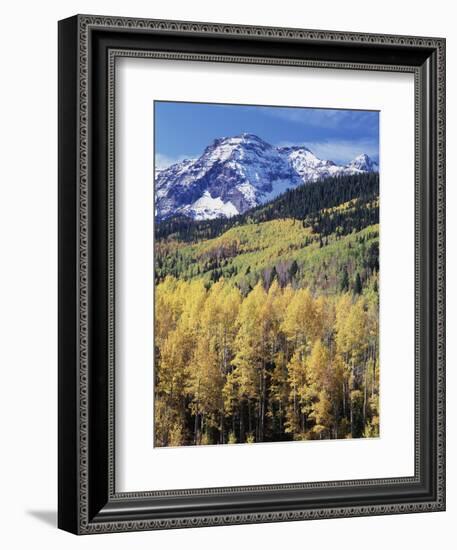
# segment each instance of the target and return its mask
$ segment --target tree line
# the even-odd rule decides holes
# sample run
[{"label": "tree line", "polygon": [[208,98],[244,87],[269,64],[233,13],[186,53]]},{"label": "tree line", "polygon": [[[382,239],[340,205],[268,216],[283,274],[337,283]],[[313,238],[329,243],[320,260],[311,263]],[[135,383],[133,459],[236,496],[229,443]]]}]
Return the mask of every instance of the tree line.
[{"label": "tree line", "polygon": [[316,182],[304,184],[294,189],[288,190],[267,204],[257,206],[243,214],[229,218],[218,218],[211,220],[198,221],[182,216],[177,216],[158,222],[155,228],[155,236],[156,240],[164,239],[172,235],[177,240],[188,242],[196,242],[200,240],[215,238],[235,226],[250,223],[258,223],[280,218],[290,218],[301,220],[305,223],[307,217],[317,213],[323,209],[332,208],[357,198],[358,209],[355,219],[360,221],[363,216],[367,216],[366,225],[377,222],[377,207],[374,212],[362,211],[363,206],[376,198],[379,194],[379,173],[362,173],[361,174],[333,176]]},{"label": "tree line", "polygon": [[336,238],[359,231],[367,226],[379,224],[379,208],[376,200],[372,202],[359,199],[354,201],[353,206],[345,209],[325,210],[320,211],[309,216],[303,220],[303,226],[312,228],[314,234],[319,234],[321,238],[334,234]]},{"label": "tree line", "polygon": [[245,296],[229,281],[221,279],[208,288],[200,279],[185,281],[170,276],[156,286],[155,305],[155,416],[154,439],[156,446],[169,446],[345,438],[373,437],[379,435],[379,367],[377,275],[373,273],[374,286],[333,296],[314,295],[306,288],[281,287],[275,277],[267,287],[261,281]]}]

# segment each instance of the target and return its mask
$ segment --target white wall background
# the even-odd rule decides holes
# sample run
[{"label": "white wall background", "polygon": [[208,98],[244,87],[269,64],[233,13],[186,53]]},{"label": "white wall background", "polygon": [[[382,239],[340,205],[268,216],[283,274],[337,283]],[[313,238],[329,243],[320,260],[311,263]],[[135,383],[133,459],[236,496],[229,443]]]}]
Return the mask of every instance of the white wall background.
[{"label": "white wall background", "polygon": [[[299,547],[355,549],[417,548],[450,548],[455,535],[454,519],[457,511],[457,407],[453,392],[457,390],[456,360],[457,300],[457,259],[453,236],[457,236],[457,216],[451,214],[457,205],[457,191],[452,172],[452,152],[456,150],[457,43],[452,1],[386,0],[375,2],[356,0],[311,2],[287,0],[281,2],[234,0],[228,2],[172,0],[154,3],[146,0],[106,0],[53,2],[49,0],[28,1],[5,4],[2,10],[1,42],[0,137],[1,143],[0,248],[1,254],[0,317],[2,341],[0,347],[0,448],[0,544],[5,548],[124,548],[127,544],[139,548],[184,546],[189,549],[265,547],[275,549],[289,543]],[[448,149],[450,157],[447,194],[448,214],[448,511],[444,513],[363,518],[111,535],[78,538],[56,529],[56,483],[57,257],[57,20],[77,13],[86,13],[195,20],[370,32],[444,36],[448,38]]]}]

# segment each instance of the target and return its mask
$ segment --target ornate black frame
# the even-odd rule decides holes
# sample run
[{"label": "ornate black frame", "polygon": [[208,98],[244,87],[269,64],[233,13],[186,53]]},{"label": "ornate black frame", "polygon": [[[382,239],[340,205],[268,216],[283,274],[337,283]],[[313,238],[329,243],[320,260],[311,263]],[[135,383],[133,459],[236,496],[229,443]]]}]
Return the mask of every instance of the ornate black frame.
[{"label": "ornate black frame", "polygon": [[[351,33],[78,15],[59,22],[59,517],[59,528],[79,534],[295,520],[445,510],[445,382],[444,364],[445,278],[444,270],[445,90],[445,39]],[[410,72],[415,74],[416,149],[416,469],[414,477],[245,487],[125,493],[114,492],[114,367],[113,334],[114,304],[114,69],[116,56],[135,56],[174,59]]]}]

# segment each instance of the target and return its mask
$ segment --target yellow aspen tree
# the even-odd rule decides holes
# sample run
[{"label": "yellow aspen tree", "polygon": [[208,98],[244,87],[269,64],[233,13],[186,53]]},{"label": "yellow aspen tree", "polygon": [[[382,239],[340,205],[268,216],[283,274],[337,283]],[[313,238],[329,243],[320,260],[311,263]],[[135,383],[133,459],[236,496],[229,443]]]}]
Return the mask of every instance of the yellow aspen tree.
[{"label": "yellow aspen tree", "polygon": [[256,440],[259,436],[259,419],[263,372],[265,367],[265,345],[263,328],[262,309],[266,299],[266,293],[260,281],[243,301],[240,308],[237,322],[239,329],[235,341],[236,353],[231,363],[235,368],[233,374],[237,384],[242,401],[241,405],[247,407],[248,424],[247,428],[249,433],[253,433],[255,426]]},{"label": "yellow aspen tree", "polygon": [[287,411],[286,432],[293,434],[294,439],[304,439],[306,430],[306,417],[309,412],[309,405],[312,398],[307,375],[307,364],[306,353],[303,345],[294,352],[294,353],[287,366],[288,373],[289,401]]},{"label": "yellow aspen tree", "polygon": [[284,316],[284,320],[282,324],[282,328],[289,342],[296,348],[309,345],[313,340],[317,331],[315,303],[309,289],[298,289],[295,293],[288,306]]},{"label": "yellow aspen tree", "polygon": [[351,430],[351,437],[360,437],[363,427],[363,395],[359,394],[362,391],[366,368],[369,330],[364,298],[359,296],[353,304],[348,294],[339,299],[337,306],[336,325],[337,330],[336,339],[337,349],[345,366],[345,385],[344,400],[349,409],[349,419]]}]

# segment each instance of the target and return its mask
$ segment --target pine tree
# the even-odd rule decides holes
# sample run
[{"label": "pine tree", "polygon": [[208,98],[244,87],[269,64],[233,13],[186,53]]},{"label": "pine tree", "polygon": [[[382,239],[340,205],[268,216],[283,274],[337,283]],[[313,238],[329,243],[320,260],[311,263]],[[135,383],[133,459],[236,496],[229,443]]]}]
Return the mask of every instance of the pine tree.
[{"label": "pine tree", "polygon": [[298,272],[299,268],[298,267],[297,261],[294,259],[289,269],[289,278],[292,282],[293,281]]},{"label": "pine tree", "polygon": [[362,284],[359,272],[357,272],[354,284],[354,294],[360,295],[362,292]]},{"label": "pine tree", "polygon": [[341,292],[347,292],[349,289],[349,277],[346,265],[343,270],[343,271],[340,283],[340,288]]}]

